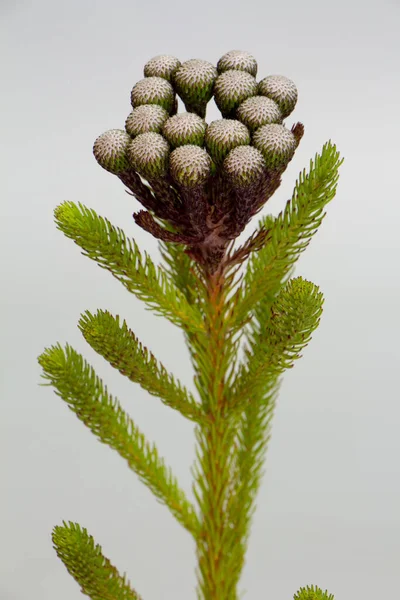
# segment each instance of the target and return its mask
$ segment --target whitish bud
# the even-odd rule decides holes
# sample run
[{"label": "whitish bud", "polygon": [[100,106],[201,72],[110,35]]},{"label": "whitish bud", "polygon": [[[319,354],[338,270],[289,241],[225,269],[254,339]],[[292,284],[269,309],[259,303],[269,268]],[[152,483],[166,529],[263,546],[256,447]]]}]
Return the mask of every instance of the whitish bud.
[{"label": "whitish bud", "polygon": [[255,78],[247,72],[238,70],[230,70],[224,72],[217,77],[214,87],[214,93],[215,101],[223,116],[230,114],[246,99],[257,94],[257,90],[258,86]]},{"label": "whitish bud", "polygon": [[265,96],[253,96],[244,101],[238,108],[236,112],[236,117],[252,131],[265,124],[278,123],[282,123],[283,118],[280,110],[276,102]]},{"label": "whitish bud", "polygon": [[159,55],[154,57],[147,62],[144,67],[144,73],[145,77],[160,77],[165,79],[171,82],[173,75],[180,66],[181,62],[176,57],[169,55]]},{"label": "whitish bud", "polygon": [[206,127],[204,119],[194,113],[184,112],[171,117],[164,123],[162,131],[163,134],[173,148],[185,145],[195,145],[202,146],[204,142],[204,138]]},{"label": "whitish bud", "polygon": [[174,108],[175,97],[173,88],[167,80],[160,77],[148,77],[141,80],[134,85],[131,92],[131,103],[134,108],[140,105],[147,104],[154,104],[162,106],[169,114]]},{"label": "whitish bud", "polygon": [[107,131],[99,136],[94,142],[93,153],[97,161],[103,168],[112,173],[117,174],[130,169],[129,159],[127,153],[131,138],[125,131],[117,129]]},{"label": "whitish bud", "polygon": [[211,159],[206,150],[195,145],[186,145],[176,148],[170,155],[170,172],[175,181],[184,187],[188,188],[197,186],[204,183],[210,175],[212,163]]},{"label": "whitish bud", "polygon": [[292,132],[279,124],[268,124],[258,128],[254,134],[252,142],[254,146],[261,152],[268,167],[273,168],[277,168],[286,165],[292,158],[296,148],[296,139]]},{"label": "whitish bud", "polygon": [[216,164],[220,164],[231,150],[237,146],[242,145],[250,144],[251,139],[249,129],[242,123],[233,119],[220,119],[210,123],[207,127],[205,138],[206,148]]},{"label": "whitish bud", "polygon": [[139,134],[135,139],[131,140],[128,149],[128,153],[129,159],[134,169],[141,175],[146,178],[155,178],[164,176],[167,172],[168,168],[169,150],[169,145],[162,135],[154,132]]},{"label": "whitish bud", "polygon": [[221,57],[218,62],[217,65],[218,74],[230,70],[241,70],[250,73],[254,78],[257,74],[257,68],[258,68],[256,59],[248,52],[239,50],[232,50]]},{"label": "whitish bud", "polygon": [[260,151],[251,146],[238,146],[229,153],[224,162],[223,166],[224,170],[235,187],[244,187],[252,183],[258,179],[266,167],[264,159]]},{"label": "whitish bud", "polygon": [[261,95],[269,97],[277,103],[282,113],[283,118],[286,118],[293,111],[297,101],[298,95],[297,89],[293,81],[292,81],[286,77],[278,75],[270,75],[259,82],[258,93]]},{"label": "whitish bud", "polygon": [[210,63],[206,61],[198,59],[191,59],[183,63],[175,73],[174,78],[175,89],[186,105],[204,105],[211,99],[213,91],[213,86],[218,74],[216,68]]},{"label": "whitish bud", "polygon": [[133,137],[143,133],[152,132],[160,132],[164,123],[169,117],[168,112],[162,107],[156,104],[145,104],[134,108],[125,121],[125,128],[128,134]]}]

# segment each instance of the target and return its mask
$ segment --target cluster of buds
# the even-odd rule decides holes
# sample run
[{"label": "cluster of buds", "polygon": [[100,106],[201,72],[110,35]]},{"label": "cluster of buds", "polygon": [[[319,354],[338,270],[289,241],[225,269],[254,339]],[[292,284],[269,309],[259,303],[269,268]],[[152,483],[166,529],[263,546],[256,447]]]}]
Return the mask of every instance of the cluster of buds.
[{"label": "cluster of buds", "polygon": [[[290,79],[279,75],[270,75],[257,82],[257,62],[249,52],[234,50],[221,57],[216,66],[204,60],[192,59],[182,63],[175,57],[167,55],[156,56],[146,63],[143,78],[134,85],[131,92],[132,109],[125,122],[125,129],[108,130],[96,139],[93,150],[96,159],[103,168],[117,176],[145,209],[133,214],[137,224],[161,240],[183,244],[187,253],[213,273],[222,260],[231,241],[235,239],[280,185],[282,174],[291,160],[304,132],[303,124],[298,123],[288,130],[282,121],[294,110],[297,100],[297,88]],[[208,124],[205,119],[207,104],[213,97],[222,117]],[[187,110],[178,114],[178,96]]]}]

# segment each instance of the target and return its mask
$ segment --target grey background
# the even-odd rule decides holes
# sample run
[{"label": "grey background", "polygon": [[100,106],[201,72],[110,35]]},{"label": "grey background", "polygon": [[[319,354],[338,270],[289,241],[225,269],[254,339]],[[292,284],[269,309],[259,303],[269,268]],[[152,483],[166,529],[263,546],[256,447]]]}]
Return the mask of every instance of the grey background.
[{"label": "grey background", "polygon": [[[304,122],[306,133],[278,191],[262,212],[277,214],[291,195],[297,175],[331,138],[345,158],[337,194],[319,231],[297,264],[296,273],[318,284],[326,297],[322,322],[296,366],[286,373],[275,417],[264,477],[240,589],[248,599],[288,600],[300,586],[313,583],[335,594],[335,600],[395,598],[400,585],[399,368],[399,131],[397,114],[399,93],[399,5],[394,1],[259,1],[147,2],[71,0],[67,2],[2,0],[1,7],[1,237],[1,355],[0,600],[79,600],[81,592],[51,548],[51,528],[65,519],[81,522],[103,547],[103,551],[129,578],[144,599],[195,599],[195,555],[191,538],[113,451],[99,443],[49,388],[38,387],[41,372],[36,359],[46,346],[69,343],[89,361],[173,469],[191,498],[190,467],[194,458],[193,426],[117,373],[87,345],[76,326],[81,312],[103,308],[120,315],[163,363],[193,391],[191,367],[180,330],[150,312],[105,271],[100,269],[54,227],[53,208],[66,199],[82,202],[121,227],[158,260],[157,241],[136,226],[130,214],[141,206],[127,194],[119,180],[102,170],[92,156],[93,141],[104,130],[123,127],[130,108],[130,91],[148,59],[161,53],[216,62],[228,50],[240,48],[252,52],[259,61],[259,78],[276,73],[291,77],[299,88],[299,102],[286,123]],[[220,116],[212,105],[206,120]],[[240,240],[255,230],[252,222]]]}]

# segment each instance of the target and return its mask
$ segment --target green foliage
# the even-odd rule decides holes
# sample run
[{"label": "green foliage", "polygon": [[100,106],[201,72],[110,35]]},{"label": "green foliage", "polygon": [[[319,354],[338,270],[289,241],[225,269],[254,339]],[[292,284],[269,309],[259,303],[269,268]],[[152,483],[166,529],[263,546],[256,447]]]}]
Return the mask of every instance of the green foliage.
[{"label": "green foliage", "polygon": [[193,397],[165,368],[139,341],[132,331],[128,328],[125,321],[120,325],[119,316],[114,317],[107,311],[98,310],[94,317],[88,310],[81,318],[78,325],[85,339],[93,349],[97,352],[122,374],[126,376],[133,382],[139,383],[143,389],[160,398],[167,405],[177,410],[190,420],[199,422],[203,417],[203,413]]},{"label": "green foliage", "polygon": [[279,377],[285,369],[292,367],[295,359],[300,357],[300,351],[307,345],[312,333],[318,326],[322,310],[323,296],[315,285],[299,277],[289,281],[281,291],[270,309],[271,316],[265,324],[258,324],[255,320],[251,323],[252,331],[250,347],[245,350],[247,361],[241,367],[230,397],[231,406],[235,416],[240,418],[236,443],[236,465],[233,489],[233,500],[230,510],[231,524],[237,534],[238,542],[232,550],[235,566],[233,570],[238,581],[243,566],[252,517],[254,512],[254,503],[262,478],[262,469],[270,436],[271,423],[280,386]]},{"label": "green foliage", "polygon": [[239,298],[234,327],[239,328],[251,311],[255,310],[259,301],[267,296],[271,300],[275,297],[281,287],[292,274],[292,267],[300,255],[307,247],[322,221],[326,213],[323,213],[324,208],[335,196],[338,179],[338,170],[343,161],[339,156],[336,146],[328,142],[323,147],[321,155],[316,154],[314,163],[310,160],[310,169],[308,174],[303,170],[298,179],[291,199],[276,219],[267,218],[261,219],[261,226],[271,229],[265,239],[265,246],[260,250],[252,254],[248,262],[243,284],[236,290]]},{"label": "green foliage", "polygon": [[174,284],[185,296],[190,305],[199,304],[199,286],[198,277],[196,277],[196,272],[198,275],[198,269],[195,261],[185,253],[180,245],[159,241],[159,248],[162,258],[167,266],[166,271],[171,280]]},{"label": "green foliage", "polygon": [[316,586],[311,585],[305,588],[301,588],[294,596],[294,600],[334,600],[334,596],[331,594],[329,594],[327,590],[324,592]]},{"label": "green foliage", "polygon": [[81,587],[81,592],[94,600],[141,600],[140,596],[131,587],[125,576],[121,576],[107,558],[103,556],[101,547],[95,543],[93,537],[88,534],[86,529],[80,527],[78,523],[63,522],[63,526],[57,526],[53,528],[52,538],[57,555],[61,559],[68,571]]},{"label": "green foliage", "polygon": [[165,504],[176,518],[196,538],[199,526],[197,516],[194,509],[179,486],[170,469],[165,466],[164,460],[159,457],[156,447],[150,444],[121,407],[119,403],[109,395],[101,380],[97,377],[93,368],[73,349],[67,343],[65,351],[59,344],[45,350],[38,360],[44,371],[43,377],[55,388],[56,394],[62,398],[76,415],[98,438],[101,442],[107,444],[121,455],[144,483],[149,487],[158,500]]},{"label": "green foliage", "polygon": [[294,360],[301,357],[300,351],[307,345],[311,338],[311,334],[318,326],[322,312],[323,296],[317,286],[301,277],[290,279],[269,308],[269,314],[265,321],[253,320],[249,327],[250,331],[248,335],[249,343],[245,350],[246,362],[242,364],[236,379],[231,399],[231,406],[240,413],[250,398],[257,397],[269,383],[272,376],[273,380],[282,373],[285,369],[292,368]]},{"label": "green foliage", "polygon": [[72,202],[64,202],[56,208],[54,212],[57,228],[84,250],[83,255],[87,256],[98,263],[100,267],[110,271],[115,278],[122,282],[125,287],[148,305],[156,314],[164,316],[176,325],[191,331],[203,330],[203,325],[200,314],[194,307],[189,305],[183,294],[171,285],[163,269],[155,266],[150,256],[145,252],[143,257],[135,241],[126,237],[125,233],[119,228],[115,227],[106,219],[97,215],[95,211],[84,206],[80,203],[76,205]]}]

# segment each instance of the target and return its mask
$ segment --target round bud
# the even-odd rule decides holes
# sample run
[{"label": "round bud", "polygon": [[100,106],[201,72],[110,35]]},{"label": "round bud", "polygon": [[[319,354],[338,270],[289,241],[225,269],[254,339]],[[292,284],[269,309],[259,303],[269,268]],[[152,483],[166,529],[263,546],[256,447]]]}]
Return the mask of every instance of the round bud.
[{"label": "round bud", "polygon": [[163,124],[162,132],[165,138],[166,138],[173,148],[184,145],[195,145],[202,146],[204,142],[204,138],[206,127],[205,120],[194,113],[184,112],[171,117]]},{"label": "round bud", "polygon": [[128,147],[128,156],[132,166],[139,174],[146,178],[155,178],[164,176],[167,172],[168,168],[169,150],[169,144],[161,134],[153,132],[139,134],[139,135],[131,141]]},{"label": "round bud", "polygon": [[257,61],[249,52],[237,50],[232,50],[221,57],[217,64],[218,74],[230,70],[240,70],[245,71],[249,73],[255,77],[257,73]]},{"label": "round bud", "polygon": [[270,75],[259,82],[258,93],[261,95],[266,96],[275,101],[278,105],[281,111],[283,118],[286,118],[293,110],[296,104],[298,96],[297,89],[293,81],[292,81],[286,77],[278,75]]},{"label": "round bud", "polygon": [[175,97],[173,88],[167,80],[160,77],[148,77],[141,80],[134,85],[131,92],[131,103],[133,108],[145,104],[155,104],[161,106],[170,113],[174,106]]},{"label": "round bud", "polygon": [[210,123],[207,127],[205,138],[206,148],[216,164],[221,164],[228,152],[237,146],[250,144],[251,139],[249,131],[245,125],[234,119],[220,119]]},{"label": "round bud", "polygon": [[216,68],[210,63],[206,61],[198,59],[190,59],[182,64],[175,73],[174,78],[175,89],[185,104],[190,105],[204,105],[211,99],[213,91],[213,86],[218,74]]},{"label": "round bud", "polygon": [[164,123],[169,117],[168,111],[156,104],[145,104],[134,108],[125,121],[125,128],[128,134],[133,137],[146,132],[160,132]]},{"label": "round bud", "polygon": [[173,150],[170,156],[170,172],[175,181],[182,186],[190,188],[200,185],[206,182],[211,173],[212,161],[206,150],[195,145],[184,145]]},{"label": "round bud", "polygon": [[293,156],[296,148],[296,139],[292,132],[279,124],[268,124],[259,128],[254,134],[252,142],[254,146],[260,151],[263,156],[267,166],[271,168],[278,168],[287,164]]},{"label": "round bud", "polygon": [[97,161],[103,168],[112,173],[117,174],[125,171],[131,169],[129,162],[127,151],[131,140],[130,136],[123,130],[115,129],[107,131],[99,136],[94,142],[93,153]]},{"label": "round bud", "polygon": [[238,146],[229,152],[223,163],[224,170],[235,187],[244,187],[255,182],[266,168],[266,164],[260,151],[251,146]]},{"label": "round bud", "polygon": [[257,94],[257,83],[255,78],[247,72],[238,70],[228,70],[219,75],[215,81],[214,90],[215,101],[224,117],[233,111],[246,99]]},{"label": "round bud", "polygon": [[278,123],[282,123],[282,115],[277,103],[265,96],[253,96],[244,101],[238,108],[236,112],[236,117],[252,131],[265,124]]},{"label": "round bud", "polygon": [[172,77],[176,70],[180,67],[181,63],[176,57],[169,55],[159,55],[154,57],[147,62],[144,67],[144,73],[145,77],[160,77],[172,82]]}]

